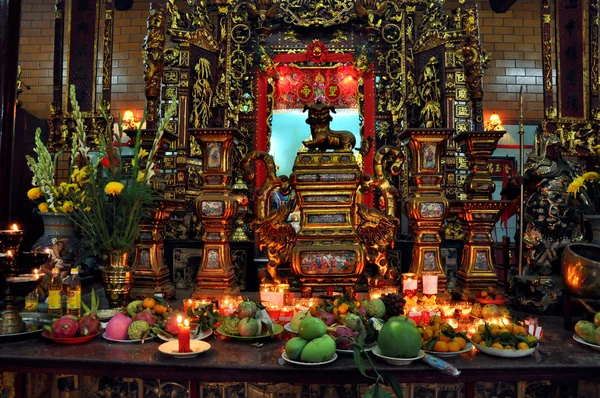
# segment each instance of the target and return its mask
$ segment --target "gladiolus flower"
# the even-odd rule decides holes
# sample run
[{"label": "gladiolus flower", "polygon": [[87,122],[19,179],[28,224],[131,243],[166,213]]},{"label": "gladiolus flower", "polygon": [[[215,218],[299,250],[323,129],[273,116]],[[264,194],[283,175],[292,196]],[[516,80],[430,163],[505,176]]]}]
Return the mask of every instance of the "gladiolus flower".
[{"label": "gladiolus flower", "polygon": [[140,159],[142,159],[149,155],[149,151],[148,153],[144,148],[140,148],[138,155]]},{"label": "gladiolus flower", "polygon": [[65,201],[61,207],[61,211],[65,213],[69,213],[73,211],[73,203],[70,201]]},{"label": "gladiolus flower", "polygon": [[138,171],[137,180],[138,183],[140,183],[144,182],[145,178],[143,177],[145,177],[145,173],[141,171]]},{"label": "gladiolus flower", "polygon": [[105,187],[105,193],[108,195],[115,196],[119,195],[124,188],[123,184],[119,182],[109,182]]},{"label": "gladiolus flower", "polygon": [[41,197],[42,196],[42,192],[40,188],[38,187],[32,187],[27,193],[28,198],[31,200],[35,200]]},{"label": "gladiolus flower", "polygon": [[599,178],[600,178],[600,175],[596,172],[587,172],[583,174],[582,177],[585,181],[593,181]]}]

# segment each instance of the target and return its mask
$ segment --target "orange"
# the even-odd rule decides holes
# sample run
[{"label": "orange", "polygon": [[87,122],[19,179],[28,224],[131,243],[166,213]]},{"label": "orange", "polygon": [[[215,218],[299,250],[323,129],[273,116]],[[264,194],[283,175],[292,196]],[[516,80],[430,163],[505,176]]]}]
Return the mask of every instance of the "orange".
[{"label": "orange", "polygon": [[145,298],[143,301],[142,305],[144,308],[148,308],[150,309],[154,308],[156,304],[156,300],[155,299],[150,297],[151,298]]},{"label": "orange", "polygon": [[160,315],[164,314],[167,310],[167,307],[161,304],[156,304],[154,307],[155,314]]},{"label": "orange", "polygon": [[505,345],[507,346],[504,346],[504,350],[512,350],[515,348],[509,345]]},{"label": "orange", "polygon": [[483,333],[485,333],[486,330],[485,325],[486,324],[482,324],[478,326],[478,332]]},{"label": "orange", "polygon": [[448,351],[451,352],[455,352],[460,351],[461,347],[460,348],[460,343],[454,340],[448,343]]},{"label": "orange", "polygon": [[341,303],[338,307],[338,309],[339,313],[344,314],[348,312],[349,307],[347,303]]},{"label": "orange", "polygon": [[428,340],[432,338],[433,338],[434,332],[432,328],[428,326],[423,329],[423,337],[427,339]]},{"label": "orange", "polygon": [[513,332],[515,335],[519,335],[524,334],[522,335],[527,335],[527,331],[525,327],[516,325]]},{"label": "orange", "polygon": [[501,349],[505,348],[501,345],[503,344],[497,343],[493,343],[491,347],[494,348]]},{"label": "orange", "polygon": [[433,351],[438,352],[448,352],[449,350],[449,348],[448,343],[442,341],[438,341],[434,344],[433,349]]},{"label": "orange", "polygon": [[456,337],[455,336],[454,341],[459,343],[460,347],[461,350],[465,348],[466,346],[466,340],[464,338],[460,337]]},{"label": "orange", "polygon": [[434,315],[431,319],[430,323],[433,324],[441,324],[442,320],[441,316],[439,315]]},{"label": "orange", "polygon": [[319,308],[316,304],[310,307],[310,312],[313,317],[317,317],[317,313],[319,309]]},{"label": "orange", "polygon": [[474,343],[478,344],[482,342],[483,338],[482,334],[478,332],[474,334],[473,335],[471,339]]},{"label": "orange", "polygon": [[443,332],[441,332],[440,331],[439,340],[444,342],[448,342],[450,341],[450,337],[446,336]]},{"label": "orange", "polygon": [[492,336],[498,336],[500,331],[500,328],[496,326],[497,327],[490,328],[490,329]]},{"label": "orange", "polygon": [[518,350],[525,350],[529,349],[529,345],[527,343],[523,342],[519,342],[517,346]]}]

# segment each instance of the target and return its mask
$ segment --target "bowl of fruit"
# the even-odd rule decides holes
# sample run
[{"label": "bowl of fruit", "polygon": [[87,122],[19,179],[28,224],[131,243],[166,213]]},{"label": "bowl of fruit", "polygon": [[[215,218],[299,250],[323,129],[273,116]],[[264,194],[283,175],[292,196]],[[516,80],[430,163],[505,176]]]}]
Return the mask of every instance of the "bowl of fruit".
[{"label": "bowl of fruit", "polygon": [[104,332],[97,314],[99,302],[94,290],[92,288],[91,301],[91,309],[82,300],[82,306],[85,311],[84,315],[79,318],[73,315],[65,315],[54,320],[51,325],[44,325],[45,330],[41,333],[43,337],[56,343],[63,344],[78,344],[90,341]]},{"label": "bowl of fruit", "polygon": [[526,328],[518,323],[510,323],[506,325],[500,325],[493,323],[486,323],[479,326],[477,332],[473,334],[471,339],[476,348],[487,355],[509,358],[515,358],[524,357],[532,354],[535,350],[539,343],[539,339],[534,336],[529,334]]},{"label": "bowl of fruit", "polygon": [[417,327],[422,337],[422,348],[425,353],[432,354],[439,357],[453,357],[472,350],[473,346],[470,341],[465,332],[458,332],[449,324],[441,322],[441,318],[434,316],[429,325]]}]

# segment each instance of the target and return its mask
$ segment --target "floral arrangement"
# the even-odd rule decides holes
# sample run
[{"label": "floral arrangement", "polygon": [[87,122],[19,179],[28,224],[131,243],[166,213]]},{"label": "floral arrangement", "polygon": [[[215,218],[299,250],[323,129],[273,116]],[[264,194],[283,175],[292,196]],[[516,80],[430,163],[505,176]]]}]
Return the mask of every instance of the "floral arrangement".
[{"label": "floral arrangement", "polygon": [[[569,185],[567,189],[567,193],[575,198],[578,203],[578,210],[586,214],[600,214],[600,173],[593,171],[589,171],[580,176],[575,177]],[[597,145],[592,148],[600,155],[600,145]],[[600,156],[598,156],[598,160],[600,160]]]},{"label": "floral arrangement", "polygon": [[111,251],[130,251],[140,232],[140,223],[150,209],[156,193],[150,181],[155,173],[155,164],[153,160],[160,145],[166,122],[174,115],[176,103],[169,107],[158,129],[149,152],[141,147],[141,130],[138,129],[135,140],[131,142],[132,150],[125,150],[121,137],[124,136],[122,122],[118,122],[118,135],[113,133],[109,116],[102,106],[100,110],[106,122],[106,132],[96,137],[95,149],[90,148],[82,114],[75,95],[75,86],[70,87],[70,97],[75,125],[75,130],[72,136],[69,181],[55,186],[54,175],[56,167],[56,155],[53,161],[47,149],[36,134],[36,151],[38,159],[28,158],[28,164],[34,174],[33,187],[28,193],[28,197],[33,200],[45,200],[38,205],[39,210],[61,212],[68,216],[81,230],[83,238],[82,242],[91,255]]}]

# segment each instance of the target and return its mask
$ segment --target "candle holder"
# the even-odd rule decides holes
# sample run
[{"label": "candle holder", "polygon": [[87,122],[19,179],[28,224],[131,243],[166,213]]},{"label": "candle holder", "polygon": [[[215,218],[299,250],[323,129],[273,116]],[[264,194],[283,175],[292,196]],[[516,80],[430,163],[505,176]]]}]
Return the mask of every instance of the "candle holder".
[{"label": "candle holder", "polygon": [[381,298],[384,294],[397,294],[398,292],[398,287],[392,286],[388,286],[390,287],[375,287],[369,288],[369,299],[372,300],[377,298]]},{"label": "candle holder", "polygon": [[7,275],[6,279],[5,300],[6,310],[4,311],[0,320],[0,335],[13,334],[25,332],[26,326],[15,305],[15,298],[12,287],[13,284],[18,286],[18,290],[28,292],[36,288],[41,281],[39,277],[33,274],[18,276],[16,274],[16,259],[10,250],[9,253],[0,253],[0,267],[4,270]]},{"label": "candle holder", "polygon": [[14,223],[12,229],[0,231],[0,244],[6,254],[10,250],[16,258],[19,253],[19,249],[24,237],[24,231],[18,229]]}]

